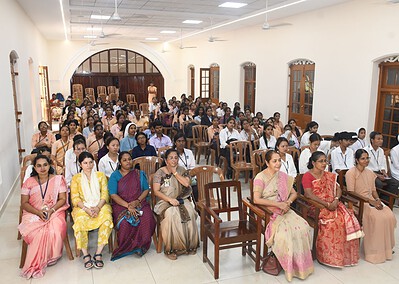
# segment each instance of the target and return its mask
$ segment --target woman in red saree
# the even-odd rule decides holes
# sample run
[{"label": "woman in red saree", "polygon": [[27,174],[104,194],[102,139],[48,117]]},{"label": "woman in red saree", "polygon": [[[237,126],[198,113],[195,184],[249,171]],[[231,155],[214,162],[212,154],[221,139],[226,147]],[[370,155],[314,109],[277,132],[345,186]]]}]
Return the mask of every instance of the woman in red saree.
[{"label": "woman in red saree", "polygon": [[135,254],[142,256],[147,252],[151,244],[151,238],[154,232],[156,224],[151,208],[146,199],[149,191],[149,186],[144,171],[132,170],[132,159],[129,153],[125,151],[120,153],[118,157],[120,166],[120,169],[112,173],[108,182],[109,193],[113,201],[112,208],[114,225],[117,231],[117,238],[118,246],[113,252],[111,259],[113,261],[128,255]]},{"label": "woman in red saree", "polygon": [[47,156],[39,155],[33,161],[34,168],[31,175],[22,186],[21,195],[21,204],[23,211],[22,221],[18,228],[24,240],[28,245],[27,254],[24,266],[20,275],[28,279],[43,277],[47,266],[55,264],[62,255],[63,241],[66,235],[66,229],[65,210],[69,207],[66,201],[67,189],[65,179],[61,176],[54,175],[54,169],[50,167],[50,160]]},{"label": "woman in red saree", "polygon": [[294,276],[301,279],[305,279],[314,271],[313,261],[311,253],[312,242],[311,239],[311,229],[307,222],[290,209],[290,204],[296,199],[297,194],[293,188],[293,184],[294,178],[280,171],[281,163],[281,159],[279,154],[273,150],[269,150],[266,155],[265,159],[268,167],[256,176],[254,182],[254,203],[266,206],[273,212],[273,214],[266,228],[265,237],[267,246],[271,247],[285,272],[286,279],[290,282]]},{"label": "woman in red saree", "polygon": [[324,153],[320,151],[315,151],[310,158],[308,166],[309,170],[302,178],[302,184],[305,192],[305,196],[323,205],[326,208],[320,209],[318,235],[316,243],[316,251],[318,261],[323,264],[334,267],[352,266],[357,264],[359,259],[359,240],[363,235],[360,225],[353,212],[348,210],[339,200],[341,196],[341,190],[336,181],[336,174],[325,171],[327,161]]}]

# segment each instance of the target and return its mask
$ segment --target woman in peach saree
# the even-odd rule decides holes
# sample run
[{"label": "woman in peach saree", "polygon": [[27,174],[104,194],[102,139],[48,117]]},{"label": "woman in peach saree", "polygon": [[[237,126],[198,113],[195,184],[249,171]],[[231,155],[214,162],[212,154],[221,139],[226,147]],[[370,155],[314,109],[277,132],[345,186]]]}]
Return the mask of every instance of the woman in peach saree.
[{"label": "woman in peach saree", "polygon": [[67,203],[67,188],[65,180],[63,176],[53,174],[54,170],[50,166],[50,159],[46,156],[42,155],[38,155],[33,162],[34,169],[31,177],[26,180],[22,187],[21,194],[21,204],[23,211],[22,221],[18,228],[24,240],[28,245],[26,260],[22,269],[21,276],[27,278],[38,278],[44,275],[47,266],[54,265],[62,255],[63,241],[66,235],[66,229],[65,210],[69,207]]}]

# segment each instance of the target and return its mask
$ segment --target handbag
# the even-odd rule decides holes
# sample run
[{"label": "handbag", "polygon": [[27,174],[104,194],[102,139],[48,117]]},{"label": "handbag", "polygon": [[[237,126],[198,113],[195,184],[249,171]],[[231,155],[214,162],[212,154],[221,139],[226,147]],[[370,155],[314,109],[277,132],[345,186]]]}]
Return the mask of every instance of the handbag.
[{"label": "handbag", "polygon": [[271,250],[265,258],[262,259],[263,263],[262,264],[262,269],[265,273],[276,276],[280,273],[282,269],[281,265],[278,260],[274,253]]}]

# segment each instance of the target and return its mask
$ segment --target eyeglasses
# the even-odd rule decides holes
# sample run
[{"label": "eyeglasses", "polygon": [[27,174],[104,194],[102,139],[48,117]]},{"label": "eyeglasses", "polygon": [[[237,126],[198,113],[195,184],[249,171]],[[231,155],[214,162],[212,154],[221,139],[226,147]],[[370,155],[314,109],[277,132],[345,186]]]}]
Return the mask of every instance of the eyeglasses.
[{"label": "eyeglasses", "polygon": [[316,161],[316,162],[321,163],[327,163],[327,160],[325,159],[320,160]]}]

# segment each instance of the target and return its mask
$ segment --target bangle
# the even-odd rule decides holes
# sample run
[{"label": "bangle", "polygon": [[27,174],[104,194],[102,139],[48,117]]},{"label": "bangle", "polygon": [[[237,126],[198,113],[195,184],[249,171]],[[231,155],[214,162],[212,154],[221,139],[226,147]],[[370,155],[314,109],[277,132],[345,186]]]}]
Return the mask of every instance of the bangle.
[{"label": "bangle", "polygon": [[331,206],[330,205],[329,201],[328,203],[327,201],[327,207]]},{"label": "bangle", "polygon": [[173,175],[176,176],[177,174],[177,172],[174,172]]},{"label": "bangle", "polygon": [[51,208],[51,209],[53,212],[53,214],[56,210],[53,208],[55,207]]},{"label": "bangle", "polygon": [[337,196],[336,195],[334,199],[336,200],[339,200],[339,197]]},{"label": "bangle", "polygon": [[138,197],[137,201],[140,203],[141,203],[141,201]]},{"label": "bangle", "polygon": [[375,201],[379,201],[380,199],[381,198],[377,198],[376,200],[375,198]]}]

